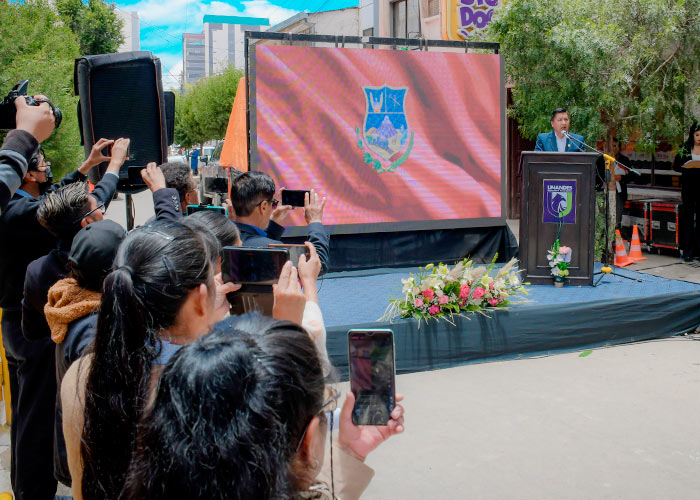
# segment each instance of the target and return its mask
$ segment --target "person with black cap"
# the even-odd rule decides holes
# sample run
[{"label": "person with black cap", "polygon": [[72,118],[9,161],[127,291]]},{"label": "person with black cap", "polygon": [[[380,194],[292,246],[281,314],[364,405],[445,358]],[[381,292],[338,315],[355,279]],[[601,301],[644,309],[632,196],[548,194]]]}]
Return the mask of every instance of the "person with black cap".
[{"label": "person with black cap", "polygon": [[[44,420],[39,425],[34,419],[41,420],[47,411],[53,412],[53,402],[47,409],[38,394],[52,392],[51,386],[55,383],[52,376],[53,350],[48,337],[43,346],[26,341],[22,332],[22,303],[27,266],[33,261],[48,254],[57,244],[57,238],[38,222],[37,213],[46,196],[55,190],[85,180],[90,169],[106,160],[110,161],[107,173],[95,191],[105,193],[105,205],[111,200],[118,181],[118,171],[125,159],[126,148],[118,148],[115,142],[111,159],[103,155],[101,151],[115,141],[100,139],[93,147],[89,156],[76,171],[66,176],[57,185],[49,186],[46,160],[39,153],[30,159],[30,167],[23,179],[21,188],[16,191],[0,218],[0,240],[4,242],[0,247],[0,305],[3,309],[2,324],[2,340],[7,356],[10,385],[12,414],[11,435],[11,483],[17,499],[31,499],[54,498],[57,484],[52,473],[51,435],[44,436],[40,428],[52,432],[51,420]],[[50,371],[51,377],[46,377],[46,370]],[[46,358],[51,355],[50,366]]]},{"label": "person with black cap", "polygon": [[51,340],[55,342],[56,376],[57,389],[56,398],[54,454],[54,477],[69,487],[71,482],[62,427],[62,413],[60,397],[60,386],[64,375],[72,363],[83,355],[94,339],[97,321],[97,314],[102,294],[102,285],[106,276],[110,271],[119,246],[126,235],[125,231],[118,223],[108,220],[102,220],[86,226],[74,238],[68,259],[70,270],[69,277],[62,279],[51,287],[44,310],[51,332]]}]

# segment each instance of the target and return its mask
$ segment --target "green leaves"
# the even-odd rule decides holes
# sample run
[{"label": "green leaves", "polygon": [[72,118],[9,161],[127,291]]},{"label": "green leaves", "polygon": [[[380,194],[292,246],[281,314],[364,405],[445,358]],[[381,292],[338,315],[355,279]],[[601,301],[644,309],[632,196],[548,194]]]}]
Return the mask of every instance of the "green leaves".
[{"label": "green leaves", "polygon": [[175,132],[175,142],[186,148],[212,140],[222,139],[225,135],[233,103],[238,87],[238,83],[243,75],[242,71],[229,67],[221,74],[202,79],[192,86],[188,88],[184,96],[177,96],[176,103]]},{"label": "green leaves", "polygon": [[589,143],[619,135],[624,138],[635,135],[639,147],[654,151],[661,138],[676,144],[680,143],[692,108],[697,107],[700,76],[700,0],[554,0],[547,2],[536,0],[509,0],[496,14],[488,29],[490,38],[501,43],[501,51],[505,56],[507,77],[514,83],[512,115],[518,120],[522,134],[533,140],[538,133],[550,130],[550,112],[556,106],[568,107],[572,121],[572,130],[585,136]]},{"label": "green leaves", "polygon": [[91,0],[86,4],[81,0],[55,0],[56,9],[64,23],[68,27],[78,36],[81,55],[103,54],[116,52],[119,46],[124,40],[121,30],[123,22],[115,13],[116,4],[108,4],[103,0]]}]

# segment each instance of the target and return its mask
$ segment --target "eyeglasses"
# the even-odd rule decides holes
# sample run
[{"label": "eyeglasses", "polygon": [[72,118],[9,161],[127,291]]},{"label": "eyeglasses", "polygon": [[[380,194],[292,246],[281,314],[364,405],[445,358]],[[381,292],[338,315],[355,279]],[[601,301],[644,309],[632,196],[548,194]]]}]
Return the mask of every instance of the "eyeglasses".
[{"label": "eyeglasses", "polygon": [[[324,392],[325,396],[325,403],[322,405],[321,410],[318,415],[328,415],[328,420],[331,426],[333,421],[333,413],[337,408],[340,395],[339,391],[333,387],[327,385]],[[295,450],[297,453],[305,437],[309,424],[307,424]],[[332,426],[331,431],[332,433]]]},{"label": "eyeglasses", "polygon": [[280,201],[274,198],[267,200],[261,200],[256,206],[256,207],[261,205],[263,202],[267,202],[270,203],[273,209],[277,207],[279,205]]},{"label": "eyeglasses", "polygon": [[79,222],[85,218],[91,215],[98,210],[100,210],[103,215],[106,211],[106,208],[104,204],[105,203],[100,202],[96,207],[85,214],[74,220],[74,224]]}]

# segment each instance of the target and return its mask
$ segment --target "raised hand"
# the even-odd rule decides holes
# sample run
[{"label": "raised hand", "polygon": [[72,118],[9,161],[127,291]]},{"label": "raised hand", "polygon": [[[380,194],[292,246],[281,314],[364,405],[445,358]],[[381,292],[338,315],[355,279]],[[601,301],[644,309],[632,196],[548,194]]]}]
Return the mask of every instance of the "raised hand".
[{"label": "raised hand", "polygon": [[274,302],[272,315],[274,319],[291,321],[300,325],[302,322],[304,309],[306,304],[306,299],[301,289],[298,278],[297,270],[289,260],[284,266],[281,273],[277,284],[273,285],[273,290]]},{"label": "raised hand", "polygon": [[314,189],[311,189],[310,192],[305,194],[304,213],[307,224],[314,222],[322,222],[323,210],[326,203],[326,198],[324,197],[321,199]]},{"label": "raised hand", "polygon": [[114,141],[109,139],[101,138],[93,145],[89,155],[79,168],[79,171],[84,174],[88,174],[86,173],[95,166],[103,162],[111,160],[111,156],[106,156],[102,154],[103,149],[115,143]]},{"label": "raised hand", "polygon": [[[355,402],[355,398],[352,392],[348,392],[340,414],[339,425],[338,444],[345,452],[363,462],[367,455],[390,437],[404,432],[404,409],[402,405],[397,404],[391,414],[391,420],[388,421],[386,426],[357,426],[352,421],[352,412]],[[396,394],[397,403],[403,400],[403,395]]]},{"label": "raised hand", "polygon": [[164,188],[166,188],[166,183],[164,175],[161,169],[157,166],[155,162],[149,162],[145,168],[141,170],[141,176],[145,183],[152,193]]}]

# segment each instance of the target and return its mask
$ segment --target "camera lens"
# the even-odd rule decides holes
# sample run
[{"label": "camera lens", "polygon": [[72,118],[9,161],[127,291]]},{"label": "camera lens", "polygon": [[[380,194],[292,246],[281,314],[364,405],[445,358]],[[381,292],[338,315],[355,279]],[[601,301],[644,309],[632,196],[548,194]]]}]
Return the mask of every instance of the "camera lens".
[{"label": "camera lens", "polygon": [[60,125],[62,120],[62,113],[59,107],[55,106],[53,109],[53,111],[55,119],[55,129],[59,128]]}]

